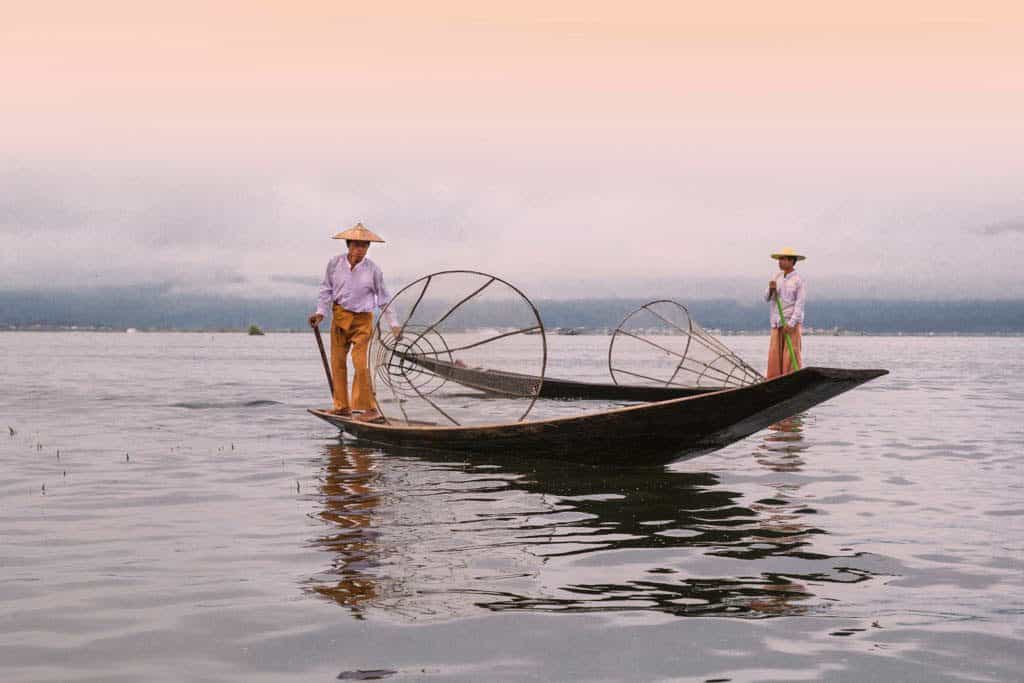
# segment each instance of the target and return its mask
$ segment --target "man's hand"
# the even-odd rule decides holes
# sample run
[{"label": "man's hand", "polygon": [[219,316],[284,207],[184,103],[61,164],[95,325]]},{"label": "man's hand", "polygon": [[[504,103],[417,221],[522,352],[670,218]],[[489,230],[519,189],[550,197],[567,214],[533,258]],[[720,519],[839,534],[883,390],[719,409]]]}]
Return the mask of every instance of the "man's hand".
[{"label": "man's hand", "polygon": [[315,313],[309,317],[309,323],[311,327],[317,327],[324,318],[323,314]]},{"label": "man's hand", "polygon": [[394,325],[391,329],[393,337],[394,337],[395,341],[400,341],[402,338],[402,328]]}]

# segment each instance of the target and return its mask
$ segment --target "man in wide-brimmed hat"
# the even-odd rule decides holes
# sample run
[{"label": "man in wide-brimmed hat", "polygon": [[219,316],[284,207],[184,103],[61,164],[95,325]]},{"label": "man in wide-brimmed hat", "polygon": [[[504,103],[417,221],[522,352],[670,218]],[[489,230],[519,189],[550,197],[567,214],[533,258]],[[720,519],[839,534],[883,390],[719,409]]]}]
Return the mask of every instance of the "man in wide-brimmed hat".
[{"label": "man in wide-brimmed hat", "polygon": [[[791,372],[802,367],[802,337],[801,333],[806,299],[806,288],[803,279],[794,269],[797,262],[806,258],[791,248],[786,248],[770,256],[778,261],[780,271],[769,283],[765,296],[770,308],[771,334],[766,375],[768,379]],[[780,317],[777,300],[782,301],[782,316]],[[795,358],[796,367],[792,366]]]},{"label": "man in wide-brimmed hat", "polygon": [[[334,235],[333,239],[346,239],[347,252],[331,258],[320,286],[317,310],[309,319],[310,326],[317,327],[324,318],[328,310],[332,311],[331,334],[331,365],[334,392],[332,413],[343,416],[353,416],[353,410],[363,411],[358,419],[370,421],[381,417],[376,409],[368,365],[368,348],[373,329],[373,312],[375,308],[385,309],[385,316],[396,339],[402,336],[396,314],[388,305],[392,297],[385,285],[382,270],[365,255],[371,242],[385,242],[379,235],[357,222],[354,227]],[[349,401],[347,381],[347,356],[350,348],[355,369],[351,405]]]}]

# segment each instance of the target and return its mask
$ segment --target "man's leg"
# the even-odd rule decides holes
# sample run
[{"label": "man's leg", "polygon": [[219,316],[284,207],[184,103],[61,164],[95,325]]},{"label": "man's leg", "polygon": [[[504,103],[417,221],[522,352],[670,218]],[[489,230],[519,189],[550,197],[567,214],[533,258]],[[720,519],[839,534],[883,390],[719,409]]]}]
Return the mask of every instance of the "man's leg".
[{"label": "man's leg", "polygon": [[331,327],[331,368],[334,391],[333,398],[333,403],[335,411],[344,410],[349,410],[347,368],[347,357],[351,344],[348,327],[351,323],[351,314],[346,311],[339,306],[334,305]]},{"label": "man's leg", "polygon": [[766,376],[768,380],[783,374],[782,359],[780,355],[780,341],[784,344],[779,328],[771,328],[770,340]]},{"label": "man's leg", "polygon": [[[802,340],[801,325],[798,325],[791,329],[788,335],[799,367],[803,367],[802,352]],[[787,346],[783,351],[783,373],[787,374],[797,369],[792,367],[792,363],[788,348]],[[782,338],[782,345],[786,341]]]},{"label": "man's leg", "polygon": [[352,344],[352,356],[354,368],[354,378],[352,392],[352,407],[357,410],[374,410],[375,406],[368,362],[368,349],[373,330],[373,313],[358,313],[353,316],[350,332],[350,340]]}]

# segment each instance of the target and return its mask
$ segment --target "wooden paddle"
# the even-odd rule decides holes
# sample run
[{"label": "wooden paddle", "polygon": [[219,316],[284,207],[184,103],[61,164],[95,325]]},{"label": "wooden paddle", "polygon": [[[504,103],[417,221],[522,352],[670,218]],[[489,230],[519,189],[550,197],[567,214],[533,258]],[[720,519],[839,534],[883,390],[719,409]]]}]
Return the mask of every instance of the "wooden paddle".
[{"label": "wooden paddle", "polygon": [[316,340],[318,346],[327,380],[331,393],[332,399],[334,393],[333,380],[322,340],[321,334],[319,329],[319,325],[312,325]]},{"label": "wooden paddle", "polygon": [[[792,343],[788,333],[783,330],[783,335],[785,339],[786,346],[789,353],[792,368],[796,370],[800,369]],[[779,291],[776,287],[775,294],[775,299],[777,304],[781,328],[784,330],[787,325],[784,315]]]}]

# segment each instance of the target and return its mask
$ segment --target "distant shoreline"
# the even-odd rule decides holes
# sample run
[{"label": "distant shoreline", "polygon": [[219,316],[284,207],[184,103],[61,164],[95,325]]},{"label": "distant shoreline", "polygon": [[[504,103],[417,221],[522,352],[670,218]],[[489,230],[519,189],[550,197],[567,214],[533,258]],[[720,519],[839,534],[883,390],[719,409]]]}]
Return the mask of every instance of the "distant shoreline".
[{"label": "distant shoreline", "polygon": [[[177,328],[115,328],[103,326],[0,326],[0,332],[16,332],[20,333],[43,332],[97,333],[112,334],[164,334],[168,333],[183,334],[235,334],[249,336],[248,328],[197,328],[193,329]],[[804,331],[804,336],[819,337],[947,337],[1015,338],[1024,337],[1024,332],[997,332],[975,331],[950,332],[875,331],[871,332],[852,330],[819,330],[809,329]],[[717,337],[768,336],[768,328],[758,330],[726,330],[710,329],[707,331]],[[309,328],[301,329],[280,329],[262,328],[264,334],[309,334]],[[611,330],[581,330],[570,336],[610,336]],[[548,336],[567,336],[556,332],[548,331]]]},{"label": "distant shoreline", "polygon": [[[306,320],[313,304],[311,300],[291,298],[245,299],[213,296],[173,294],[156,290],[114,289],[61,292],[0,292],[0,329],[122,331],[129,328],[150,331],[246,331],[252,324],[269,331],[307,332]],[[1024,334],[1024,298],[1004,301],[965,300],[951,301],[816,299],[808,304],[806,333],[850,335],[950,335],[1019,336]],[[596,299],[540,300],[533,302],[549,334],[591,333],[614,329],[625,317],[650,300],[640,299]],[[715,299],[685,301],[688,311],[705,329],[726,334],[767,334],[768,311],[764,302]],[[460,324],[465,327],[500,329],[508,323],[508,312],[503,306],[476,308]]]}]

